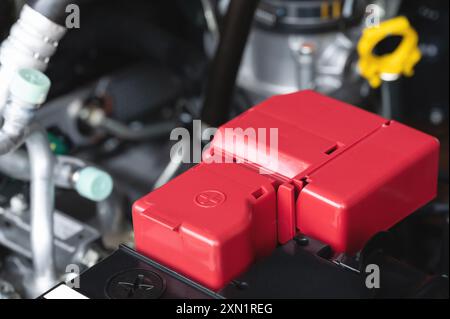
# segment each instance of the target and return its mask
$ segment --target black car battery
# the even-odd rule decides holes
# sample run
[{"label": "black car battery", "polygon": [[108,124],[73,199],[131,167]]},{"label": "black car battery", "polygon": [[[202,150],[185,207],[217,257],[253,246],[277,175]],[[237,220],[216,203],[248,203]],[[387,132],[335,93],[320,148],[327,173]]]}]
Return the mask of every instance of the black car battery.
[{"label": "black car battery", "polygon": [[221,299],[222,297],[158,263],[139,254],[127,246],[121,245],[119,249],[99,263],[81,274],[77,279],[70,283],[65,284],[61,283],[40,297],[42,299]]}]

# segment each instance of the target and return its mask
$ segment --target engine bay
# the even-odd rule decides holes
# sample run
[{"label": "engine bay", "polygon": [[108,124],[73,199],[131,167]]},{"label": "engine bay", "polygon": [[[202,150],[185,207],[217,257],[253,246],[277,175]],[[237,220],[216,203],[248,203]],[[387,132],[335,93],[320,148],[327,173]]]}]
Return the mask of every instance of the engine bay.
[{"label": "engine bay", "polygon": [[0,1],[0,227],[0,299],[370,299],[403,298],[448,299],[448,1],[252,0],[135,1],[113,0],[4,0]]}]

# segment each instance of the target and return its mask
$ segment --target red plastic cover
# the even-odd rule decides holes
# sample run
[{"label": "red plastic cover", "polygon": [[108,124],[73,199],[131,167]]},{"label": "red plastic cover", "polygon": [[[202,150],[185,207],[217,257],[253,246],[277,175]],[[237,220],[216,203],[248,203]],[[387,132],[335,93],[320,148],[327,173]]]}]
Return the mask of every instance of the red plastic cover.
[{"label": "red plastic cover", "polygon": [[[329,244],[337,252],[355,253],[361,249],[367,240],[379,231],[386,230],[434,198],[437,190],[439,143],[435,138],[394,121],[390,121],[361,109],[321,95],[311,90],[297,93],[273,97],[239,116],[222,126],[213,141],[210,153],[222,154],[247,163],[255,168],[264,167],[281,180],[287,180],[296,186],[299,194],[296,199],[295,218],[296,227],[300,232]],[[273,152],[259,152],[271,148],[267,138],[260,140],[261,135],[252,136],[246,133],[248,128],[278,128],[278,155]],[[291,200],[283,187],[278,192],[278,208],[289,206]],[[281,243],[292,237],[292,230],[285,225],[278,236]],[[234,137],[227,136],[226,129],[241,128],[233,131]],[[277,222],[282,225],[291,222],[285,217]],[[284,210],[278,212],[278,216],[287,216]],[[247,155],[255,153],[261,156],[251,158]],[[260,148],[260,143],[265,143],[265,147]]]},{"label": "red plastic cover", "polygon": [[[337,252],[356,253],[376,233],[389,228],[432,199],[436,195],[439,144],[435,138],[393,121],[388,121],[376,115],[310,91],[274,97],[242,114],[220,128],[205,156],[205,160],[226,157],[245,164],[201,164],[136,202],[133,208],[133,217],[137,250],[146,255],[152,257],[213,289],[218,289],[246,269],[256,258],[270,254],[277,244],[282,244],[290,240],[299,232],[327,243]],[[274,145],[268,136],[271,128],[277,130],[277,140]],[[249,129],[257,130],[266,128],[265,136],[249,134]],[[227,137],[227,129],[234,129],[232,138]]]},{"label": "red plastic cover", "polygon": [[218,289],[243,271],[258,257],[268,255],[277,245],[276,216],[276,192],[270,180],[237,164],[199,164],[169,183],[137,201],[133,208],[133,215],[136,247],[138,251],[159,261],[213,289]]}]

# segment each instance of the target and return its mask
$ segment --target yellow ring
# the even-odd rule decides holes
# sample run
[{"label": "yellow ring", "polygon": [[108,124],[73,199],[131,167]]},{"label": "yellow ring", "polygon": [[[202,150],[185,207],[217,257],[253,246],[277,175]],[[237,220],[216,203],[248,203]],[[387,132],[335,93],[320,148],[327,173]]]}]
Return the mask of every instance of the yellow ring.
[{"label": "yellow ring", "polygon": [[[406,17],[401,16],[396,18],[385,21],[378,26],[367,28],[365,29],[359,42],[357,48],[360,59],[358,65],[361,75],[368,80],[371,86],[375,88],[380,86],[382,81],[383,74],[412,76],[414,73],[414,66],[421,60],[421,54],[418,45],[418,37],[417,33],[412,27]],[[380,56],[376,56],[373,52],[376,45],[389,36],[401,36],[402,40],[394,52]]]}]

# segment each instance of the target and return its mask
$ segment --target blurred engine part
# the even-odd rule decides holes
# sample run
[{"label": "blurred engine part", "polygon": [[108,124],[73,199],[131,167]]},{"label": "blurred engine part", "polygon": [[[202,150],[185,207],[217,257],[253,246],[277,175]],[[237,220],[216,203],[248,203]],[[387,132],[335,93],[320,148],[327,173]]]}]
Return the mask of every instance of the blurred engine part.
[{"label": "blurred engine part", "polygon": [[[93,83],[51,101],[46,106],[38,115],[38,121],[47,127],[56,129],[60,132],[64,133],[71,142],[78,147],[91,144],[93,140],[98,139],[102,132],[123,139],[145,139],[146,137],[140,129],[125,128],[128,123],[141,119],[151,118],[155,116],[160,116],[164,109],[173,105],[186,93],[183,87],[182,80],[165,67],[148,64],[138,64],[117,71],[110,75],[104,76]],[[167,135],[175,125],[173,120],[166,129],[153,135],[154,138],[160,135]],[[152,138],[151,134],[146,138]]]},{"label": "blurred engine part", "polygon": [[[60,212],[56,211],[53,216],[55,233],[55,266],[58,272],[65,273],[67,265],[74,264],[78,264],[88,266],[92,266],[98,260],[91,260],[86,264],[85,257],[92,245],[101,235],[95,229],[76,220]],[[0,216],[0,243],[20,255],[27,258],[32,259],[32,253],[30,249],[30,226],[29,215],[26,211],[22,211],[13,205],[10,209],[3,211]],[[14,198],[11,200],[18,200]]]},{"label": "blurred engine part", "polygon": [[59,40],[64,36],[66,29],[52,21],[27,5],[22,10],[20,18],[12,28],[9,36],[2,44],[0,50],[0,110],[2,110],[7,98],[10,81],[17,70],[21,68],[34,68],[41,71],[46,71],[50,59],[57,49]]},{"label": "blurred engine part", "polygon": [[36,112],[45,101],[51,84],[50,80],[42,73],[34,69],[20,69],[15,73],[8,89],[9,97],[5,106],[3,115],[4,121],[0,133],[0,155],[8,154],[25,143],[29,153],[31,182],[30,199],[31,204],[30,221],[31,252],[33,257],[33,273],[29,279],[30,283],[31,296],[52,283],[56,280],[54,270],[53,237],[52,219],[54,207],[54,186],[53,179],[54,157],[47,142],[45,131],[40,127],[33,123]]},{"label": "blurred engine part", "polygon": [[[444,1],[427,1],[426,3],[402,1],[402,10],[408,17],[412,24],[419,33],[419,44],[423,58],[416,68],[414,77],[403,83],[401,88],[402,104],[409,106],[409,111],[416,122],[423,121],[423,117],[428,117],[428,121],[437,127],[443,128],[448,117],[448,110],[449,92],[447,88],[449,79],[447,74],[440,71],[449,68],[449,44],[446,40],[449,36],[449,4]],[[433,85],[426,85],[426,79],[433,79]]]},{"label": "blurred engine part", "polygon": [[[55,99],[48,103],[38,115],[38,120],[55,135],[66,152],[77,152],[77,156],[89,162],[93,162],[111,173],[116,180],[116,184],[120,191],[129,195],[133,200],[139,198],[155,181],[168,159],[168,154],[161,152],[159,148],[167,148],[167,143],[164,139],[179,122],[178,117],[183,111],[184,100],[189,98],[184,87],[184,81],[166,68],[149,64],[137,64],[104,76],[93,83]],[[151,172],[146,177],[142,173],[143,168]],[[96,144],[102,147],[90,147]]]},{"label": "blurred engine part", "polygon": [[[199,30],[183,14],[178,7],[161,0],[152,1],[138,0],[131,2],[120,0],[98,0],[84,2],[80,7],[83,12],[82,20],[83,26],[79,29],[71,30],[61,42],[57,53],[52,60],[48,70],[49,77],[53,79],[54,84],[50,97],[59,96],[93,82],[106,75],[110,75],[132,66],[140,64],[150,64],[161,69],[147,75],[156,77],[163,70],[170,70],[169,77],[178,76],[183,80],[183,86],[189,93],[198,92],[203,76],[205,60],[199,44],[196,43]],[[156,85],[151,80],[150,85]]]},{"label": "blurred engine part", "polygon": [[[288,1],[262,0],[255,16],[255,24],[249,39],[239,75],[238,83],[249,95],[254,103],[273,95],[290,93],[303,89],[314,89],[320,92],[333,95],[340,89],[348,90],[338,96],[345,100],[355,103],[351,96],[356,91],[349,88],[360,85],[355,67],[355,49],[361,30],[366,26],[363,17],[367,15],[366,8],[369,2],[360,0],[310,1]],[[387,7],[383,19],[396,12],[388,12]]]},{"label": "blurred engine part", "polygon": [[[379,113],[385,118],[403,121],[405,112],[402,108],[402,104],[399,99],[400,95],[400,81],[403,76],[408,77],[413,77],[415,67],[422,57],[418,44],[418,35],[416,31],[410,24],[406,17],[397,17],[380,23],[377,28],[366,28],[363,33],[357,47],[359,56],[358,69],[362,77],[366,79],[372,88],[379,88],[381,85],[381,109]],[[377,49],[383,42],[393,38],[398,36],[401,40],[397,47],[391,52],[382,54]]]},{"label": "blurred engine part", "polygon": [[250,37],[244,57],[238,82],[240,86],[261,99],[276,94],[290,93],[300,89],[314,89],[326,93],[330,93],[340,88],[344,77],[344,72],[349,63],[350,56],[354,47],[355,38],[351,39],[345,33],[341,32],[343,23],[348,23],[346,28],[351,26],[356,27],[362,16],[365,8],[360,1],[263,1],[255,14],[256,24]]}]

